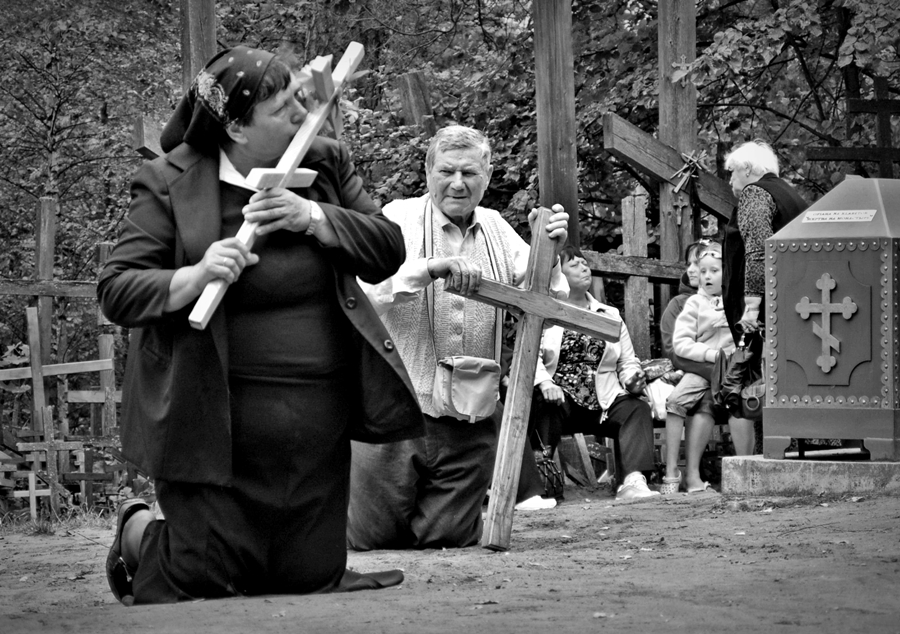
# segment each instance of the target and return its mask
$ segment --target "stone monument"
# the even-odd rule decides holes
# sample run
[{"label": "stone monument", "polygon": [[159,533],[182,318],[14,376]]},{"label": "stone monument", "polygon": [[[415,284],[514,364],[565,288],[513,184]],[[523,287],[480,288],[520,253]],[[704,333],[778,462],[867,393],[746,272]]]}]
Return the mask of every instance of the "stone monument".
[{"label": "stone monument", "polygon": [[763,422],[763,449],[765,458],[782,458],[791,438],[862,439],[873,460],[900,460],[900,396],[898,386],[900,351],[898,324],[898,248],[900,244],[900,180],[847,178],[766,242],[766,349],[764,361],[767,388]]}]

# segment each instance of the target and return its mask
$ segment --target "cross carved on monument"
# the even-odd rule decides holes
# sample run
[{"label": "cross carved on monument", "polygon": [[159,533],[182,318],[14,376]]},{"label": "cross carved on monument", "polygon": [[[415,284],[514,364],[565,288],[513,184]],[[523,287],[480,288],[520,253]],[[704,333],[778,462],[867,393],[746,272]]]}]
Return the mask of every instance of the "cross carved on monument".
[{"label": "cross carved on monument", "polygon": [[822,291],[822,303],[811,303],[809,297],[805,296],[796,305],[795,309],[804,320],[808,319],[812,313],[819,313],[822,317],[821,325],[813,322],[813,333],[822,340],[822,353],[817,359],[817,363],[824,373],[828,373],[836,364],[836,358],[830,354],[832,349],[840,354],[840,341],[831,334],[831,313],[840,313],[847,321],[857,311],[858,307],[849,297],[845,297],[841,303],[831,303],[831,292],[836,286],[836,282],[828,273],[824,273],[815,285]]}]

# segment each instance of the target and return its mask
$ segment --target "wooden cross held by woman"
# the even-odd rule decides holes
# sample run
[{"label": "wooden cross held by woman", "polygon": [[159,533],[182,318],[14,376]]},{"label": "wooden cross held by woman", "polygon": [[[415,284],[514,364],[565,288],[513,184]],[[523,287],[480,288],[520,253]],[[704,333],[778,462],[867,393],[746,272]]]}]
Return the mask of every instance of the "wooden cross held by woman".
[{"label": "wooden cross held by woman", "polygon": [[[289,146],[275,168],[257,168],[250,171],[246,180],[253,186],[262,189],[273,187],[308,187],[315,179],[317,172],[310,170],[297,168],[327,119],[331,119],[337,136],[340,132],[340,115],[336,110],[341,87],[359,65],[364,53],[364,46],[352,41],[332,73],[327,72],[330,62],[330,57],[318,57],[309,65],[315,86],[315,95],[319,105],[309,113]],[[189,316],[189,324],[196,329],[204,329],[221,301],[228,285],[223,279],[217,279],[207,284]],[[251,249],[254,243],[258,224],[245,221],[235,236]]]}]

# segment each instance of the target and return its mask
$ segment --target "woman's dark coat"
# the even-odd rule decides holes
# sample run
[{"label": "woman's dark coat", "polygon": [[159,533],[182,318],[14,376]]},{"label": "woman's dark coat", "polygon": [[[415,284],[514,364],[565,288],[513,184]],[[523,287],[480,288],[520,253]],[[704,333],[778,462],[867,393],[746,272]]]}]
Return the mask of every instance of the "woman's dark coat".
[{"label": "woman's dark coat", "polygon": [[[123,389],[122,443],[124,455],[152,477],[175,481],[228,485],[232,477],[227,336],[224,303],[216,311],[205,330],[191,329],[187,319],[193,304],[167,315],[163,310],[174,269],[200,262],[208,246],[221,238],[219,158],[202,154],[184,143],[166,155],[144,165],[132,183],[130,211],[121,230],[120,239],[99,279],[98,295],[103,313],[113,322],[132,329]],[[344,147],[336,142],[318,138],[301,165],[319,172],[315,182],[304,195],[320,204],[339,237],[340,246],[323,250],[335,269],[337,299],[355,329],[359,353],[359,410],[351,427],[352,439],[370,442],[388,442],[419,436],[423,431],[422,417],[409,378],[392,341],[356,281],[356,277],[374,284],[393,274],[404,260],[404,243],[399,227],[385,218],[364,190]],[[354,398],[353,386],[348,386],[348,398]],[[304,333],[283,333],[302,337]]]}]

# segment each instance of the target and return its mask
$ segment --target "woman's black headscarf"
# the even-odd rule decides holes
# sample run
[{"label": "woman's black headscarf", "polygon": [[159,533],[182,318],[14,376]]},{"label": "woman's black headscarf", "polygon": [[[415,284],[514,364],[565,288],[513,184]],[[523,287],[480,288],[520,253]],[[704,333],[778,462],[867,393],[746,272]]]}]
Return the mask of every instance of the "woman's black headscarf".
[{"label": "woman's black headscarf", "polygon": [[266,51],[239,46],[222,51],[212,58],[198,75],[163,130],[160,141],[163,151],[168,152],[184,142],[206,154],[217,154],[222,132],[228,124],[244,117],[249,111],[265,74],[275,55]]}]

